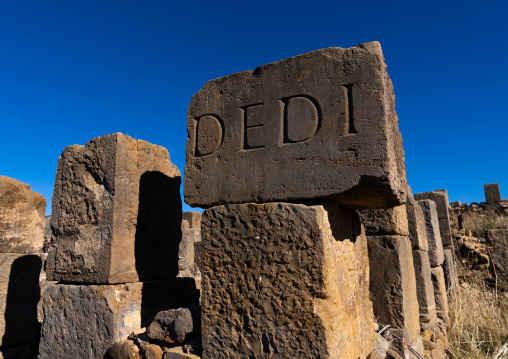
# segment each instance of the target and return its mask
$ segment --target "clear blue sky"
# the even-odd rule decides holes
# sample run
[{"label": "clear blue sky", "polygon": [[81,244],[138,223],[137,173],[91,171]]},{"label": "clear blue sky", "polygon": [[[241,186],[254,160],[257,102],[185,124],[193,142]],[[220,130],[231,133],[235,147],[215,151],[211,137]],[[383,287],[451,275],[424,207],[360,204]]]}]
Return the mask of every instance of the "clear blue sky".
[{"label": "clear blue sky", "polygon": [[479,202],[484,200],[483,183],[500,183],[503,198],[508,198],[508,84],[508,1],[274,1],[212,1],[48,0],[42,1],[8,0],[0,2],[0,89],[1,153],[0,174],[26,182],[50,201],[58,157],[67,145],[84,144],[91,138],[114,132],[121,132],[168,148],[172,160],[183,173],[187,107],[191,98],[208,80],[314,50],[331,46],[348,47],[375,40],[381,43],[397,98],[396,107],[404,142],[408,180],[415,193],[444,188],[448,190],[450,201]]}]

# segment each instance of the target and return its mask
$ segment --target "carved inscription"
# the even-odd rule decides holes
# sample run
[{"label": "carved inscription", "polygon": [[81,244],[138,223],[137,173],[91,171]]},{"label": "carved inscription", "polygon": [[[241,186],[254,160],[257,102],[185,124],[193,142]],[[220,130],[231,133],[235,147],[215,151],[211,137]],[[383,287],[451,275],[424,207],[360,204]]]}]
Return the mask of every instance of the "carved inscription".
[{"label": "carved inscription", "polygon": [[321,120],[321,113],[319,105],[316,100],[308,96],[294,96],[296,97],[283,98],[281,101],[284,107],[284,143],[293,143],[302,142],[310,139],[316,135],[319,129]]},{"label": "carved inscription", "polygon": [[196,122],[195,127],[196,127],[195,142],[195,156],[198,157],[207,155],[212,153],[219,149],[222,144],[224,127],[222,121],[218,116],[209,114],[196,118]]},{"label": "carved inscription", "polygon": [[242,107],[243,117],[244,132],[243,141],[243,149],[248,149],[263,148],[265,145],[263,123],[264,123],[263,108],[263,103],[254,104]]}]

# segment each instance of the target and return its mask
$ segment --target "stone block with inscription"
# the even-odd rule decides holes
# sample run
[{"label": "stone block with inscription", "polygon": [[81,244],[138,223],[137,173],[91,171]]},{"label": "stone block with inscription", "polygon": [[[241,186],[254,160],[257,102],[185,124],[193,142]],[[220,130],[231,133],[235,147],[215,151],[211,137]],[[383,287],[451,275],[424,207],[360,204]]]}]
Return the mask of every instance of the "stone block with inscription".
[{"label": "stone block with inscription", "polygon": [[184,187],[185,201],[192,206],[209,207],[220,204],[285,201],[321,198],[330,198],[347,208],[358,209],[391,207],[405,203],[406,177],[403,146],[394,105],[393,89],[379,43],[371,42],[347,49],[335,47],[319,50],[259,67],[252,71],[246,71],[210,81],[192,98],[188,111],[188,133]]},{"label": "stone block with inscription", "polygon": [[179,188],[181,182],[180,171],[171,163],[168,151],[164,148],[118,133],[92,139],[85,146],[75,145],[66,148],[59,159],[53,197],[53,211],[50,222],[52,229],[52,244],[47,263],[47,276],[49,280],[70,282],[106,284],[173,278],[178,274],[178,250],[181,234],[182,207]]},{"label": "stone block with inscription", "polygon": [[494,183],[496,184],[485,184],[484,187],[486,202],[490,204],[495,204],[501,202],[501,197],[499,183]]},{"label": "stone block with inscription", "polygon": [[369,270],[367,241],[355,212],[341,209],[334,204],[309,206],[299,204],[269,203],[214,206],[203,213],[203,258],[202,314],[203,358],[210,358],[365,358],[374,348],[374,320],[372,306],[369,296]]},{"label": "stone block with inscription", "polygon": [[442,241],[443,246],[446,247],[451,246],[452,244],[450,221],[449,212],[449,203],[447,191],[444,189],[429,192],[425,192],[417,193],[414,196],[416,200],[420,200],[427,199],[431,200],[435,202],[436,206],[437,215],[439,220],[439,225]]}]

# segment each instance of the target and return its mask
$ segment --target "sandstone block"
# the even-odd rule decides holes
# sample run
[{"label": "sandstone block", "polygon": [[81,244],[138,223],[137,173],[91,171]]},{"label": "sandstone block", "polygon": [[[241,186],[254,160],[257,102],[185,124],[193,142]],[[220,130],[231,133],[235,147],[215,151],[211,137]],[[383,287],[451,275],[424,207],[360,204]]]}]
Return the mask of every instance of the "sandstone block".
[{"label": "sandstone block", "polygon": [[421,318],[426,318],[420,321],[427,326],[433,326],[437,325],[436,301],[434,294],[434,289],[432,279],[431,268],[428,253],[425,251],[413,251],[413,259],[415,272],[418,304]]},{"label": "sandstone block", "polygon": [[435,203],[431,200],[419,200],[418,202],[423,212],[425,222],[426,234],[428,245],[429,258],[431,266],[434,267],[441,266],[444,260],[443,246],[439,229],[439,224],[436,209]]},{"label": "sandstone block", "polygon": [[50,280],[84,283],[117,283],[174,278],[178,270],[178,247],[181,237],[181,222],[182,214],[180,194],[180,172],[170,161],[169,152],[164,148],[117,133],[92,139],[84,146],[74,145],[66,148],[59,159],[55,183],[51,223],[54,245],[48,258],[47,275]]},{"label": "sandstone block", "polygon": [[493,184],[485,184],[484,187],[486,202],[490,204],[496,204],[501,202],[501,197],[499,185],[500,184],[497,183]]},{"label": "sandstone block", "polygon": [[434,201],[436,205],[436,209],[439,221],[439,225],[442,241],[443,246],[447,247],[452,245],[451,230],[450,224],[449,209],[448,211],[449,204],[447,191],[444,189],[431,192],[424,192],[415,194],[415,199],[419,201],[420,200],[426,199]]},{"label": "sandstone block", "polygon": [[138,282],[134,283],[111,285],[66,285],[56,284],[48,287],[44,293],[43,302],[45,317],[41,332],[41,340],[39,348],[39,359],[66,358],[103,358],[109,349],[117,342],[123,342],[130,333],[150,324],[157,312],[173,308],[177,308],[198,300],[199,294],[190,284],[188,280],[183,278],[169,281]]},{"label": "sandstone block", "polygon": [[508,229],[495,229],[487,231],[486,237],[488,249],[489,249],[490,263],[489,269],[494,278],[496,278],[499,287],[508,290]]},{"label": "sandstone block", "polygon": [[456,290],[455,289],[458,284],[458,280],[455,262],[455,257],[452,249],[447,247],[444,251],[444,257],[443,268],[446,286],[447,290],[450,291]]},{"label": "sandstone block", "polygon": [[391,235],[392,236],[368,236],[369,261],[370,269],[370,295],[373,303],[374,315],[378,322],[400,328],[406,328],[410,334],[409,342],[416,339],[420,332],[419,313],[414,268],[410,241],[407,237]]},{"label": "sandstone block", "polygon": [[408,185],[408,191],[406,206],[408,225],[409,236],[414,251],[415,250],[421,250],[428,251],[428,244],[426,234],[425,221],[422,209],[418,204],[414,198],[410,188]]},{"label": "sandstone block", "polygon": [[22,253],[29,254],[42,252],[44,238],[46,202],[45,198],[41,195],[32,191],[29,185],[5,176],[0,176],[0,253]]},{"label": "sandstone block", "polygon": [[311,206],[281,203],[216,206],[204,211],[202,224],[203,248],[202,330],[204,358],[276,357],[281,358],[364,358],[374,349],[374,320],[368,290],[369,277],[367,244],[357,214],[348,210],[342,210],[333,204]]},{"label": "sandstone block", "polygon": [[448,315],[449,311],[447,295],[445,280],[444,276],[444,272],[441,266],[437,267],[431,269],[431,275],[434,291],[434,295],[436,302],[436,312],[438,317],[444,321],[448,320]]},{"label": "sandstone block", "polygon": [[405,205],[401,205],[396,207],[385,209],[367,209],[358,211],[361,221],[365,228],[366,235],[402,235],[406,236],[409,234],[408,227],[408,220]]},{"label": "sandstone block", "polygon": [[40,277],[42,265],[42,260],[40,256],[36,255],[26,255],[20,254],[0,253],[0,347],[28,346],[35,350],[37,349],[39,341],[39,333],[41,325],[38,316],[38,304],[41,296]]},{"label": "sandstone block", "polygon": [[246,71],[210,81],[192,98],[188,111],[188,133],[184,187],[185,203],[204,208],[220,204],[286,201],[321,198],[332,198],[344,206],[355,209],[392,207],[405,202],[406,176],[402,140],[394,107],[393,87],[388,75],[379,42],[371,42],[347,49],[335,47],[319,50],[259,67],[252,71]]}]

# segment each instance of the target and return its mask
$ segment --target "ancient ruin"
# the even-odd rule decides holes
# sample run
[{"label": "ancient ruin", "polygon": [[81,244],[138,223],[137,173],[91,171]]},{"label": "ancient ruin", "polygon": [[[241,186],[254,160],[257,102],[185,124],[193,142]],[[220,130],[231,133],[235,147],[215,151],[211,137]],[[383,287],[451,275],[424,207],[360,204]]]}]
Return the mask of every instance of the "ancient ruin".
[{"label": "ancient ruin", "polygon": [[[119,359],[315,358],[345,359],[411,358],[444,359],[449,345],[450,314],[449,300],[464,283],[464,276],[482,272],[498,290],[508,292],[508,228],[490,228],[474,236],[466,217],[473,212],[484,218],[508,215],[508,201],[501,199],[498,184],[485,185],[486,202],[478,204],[449,203],[446,189],[413,194],[406,180],[404,153],[394,106],[394,94],[379,43],[373,42],[347,49],[327,48],[210,81],[190,100],[184,190],[186,203],[204,208],[204,212],[182,212],[180,173],[165,148],[118,133],[93,138],[85,145],[68,146],[58,160],[50,219],[45,217],[46,200],[23,183],[0,175],[0,316],[0,359],[100,358]],[[465,266],[470,273],[459,272],[458,265]]]}]

